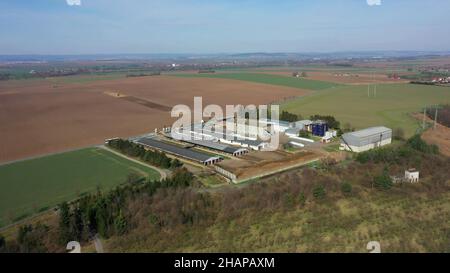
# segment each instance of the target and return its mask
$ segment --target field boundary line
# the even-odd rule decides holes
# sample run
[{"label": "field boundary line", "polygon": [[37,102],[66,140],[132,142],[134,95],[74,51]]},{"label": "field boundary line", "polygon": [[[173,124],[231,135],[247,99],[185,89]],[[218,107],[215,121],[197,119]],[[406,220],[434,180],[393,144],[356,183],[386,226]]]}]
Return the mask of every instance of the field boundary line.
[{"label": "field boundary line", "polygon": [[156,171],[160,174],[160,182],[168,177],[167,172],[162,169],[159,168],[145,163],[139,160],[132,158],[131,158],[105,146],[106,145],[101,145],[97,147],[104,150],[105,150],[114,154],[121,157],[133,162],[152,169]]},{"label": "field boundary line", "polygon": [[60,151],[49,153],[33,156],[15,160],[4,162],[0,162],[0,166],[3,166],[21,162],[31,160],[38,159],[50,156],[63,154],[66,153],[73,152],[86,149],[93,148],[98,148],[102,146],[102,144],[95,144],[93,145],[87,146],[70,149]]}]

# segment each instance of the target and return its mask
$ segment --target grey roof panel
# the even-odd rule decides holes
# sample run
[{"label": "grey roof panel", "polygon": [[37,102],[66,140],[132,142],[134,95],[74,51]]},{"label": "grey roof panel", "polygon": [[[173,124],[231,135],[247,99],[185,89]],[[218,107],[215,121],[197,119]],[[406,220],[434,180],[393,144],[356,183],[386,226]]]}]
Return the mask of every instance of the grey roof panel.
[{"label": "grey roof panel", "polygon": [[379,126],[381,127],[373,127],[358,131],[347,133],[342,136],[346,144],[353,146],[359,146],[357,147],[363,146],[374,143],[380,142],[380,141],[392,138],[392,130],[386,127]]},{"label": "grey roof panel", "polygon": [[299,128],[292,128],[287,130],[286,129],[285,134],[297,134],[302,130]]},{"label": "grey roof panel", "polygon": [[357,137],[365,137],[377,134],[386,133],[384,132],[392,131],[392,130],[386,127],[380,126],[378,127],[373,127],[357,131],[349,133],[347,134],[351,134]]},{"label": "grey roof panel", "polygon": [[165,152],[183,157],[196,161],[205,162],[216,159],[221,157],[208,155],[209,154],[199,152],[184,148],[158,140],[154,138],[146,137],[137,140],[136,139],[136,143],[140,144],[161,150]]},{"label": "grey roof panel", "polygon": [[237,152],[245,150],[245,149],[234,147],[206,139],[195,139],[195,135],[191,133],[192,134],[184,134],[180,133],[172,132],[172,137],[176,137],[180,139],[181,141],[189,143],[200,146],[206,147],[215,150],[222,151],[228,153],[233,154]]},{"label": "grey roof panel", "polygon": [[240,148],[234,147],[219,143],[213,142],[214,141],[202,140],[182,140],[182,141],[205,147],[216,150],[221,151],[232,154],[239,151],[239,150],[243,150]]}]

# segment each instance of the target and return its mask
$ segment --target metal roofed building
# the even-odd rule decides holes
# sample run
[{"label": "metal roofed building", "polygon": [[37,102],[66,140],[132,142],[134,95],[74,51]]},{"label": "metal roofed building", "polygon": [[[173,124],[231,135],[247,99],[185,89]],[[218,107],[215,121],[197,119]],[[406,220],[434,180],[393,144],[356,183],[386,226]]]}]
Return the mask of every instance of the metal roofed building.
[{"label": "metal roofed building", "polygon": [[210,154],[203,153],[186,148],[180,147],[173,144],[167,143],[159,140],[155,138],[148,137],[145,137],[135,140],[135,142],[149,148],[158,150],[193,161],[199,162],[205,165],[209,165],[217,163],[221,161],[223,157],[208,155]]},{"label": "metal roofed building", "polygon": [[[260,150],[266,148],[269,144],[266,142],[260,141],[256,139],[251,137],[241,136],[235,133],[227,131],[223,132],[213,132],[205,129],[201,131],[203,133],[197,133],[197,136],[201,136],[200,141],[201,138],[215,142],[219,142],[232,145],[238,145],[245,148],[250,148],[254,150]],[[191,131],[192,134],[197,132]]]},{"label": "metal roofed building", "polygon": [[210,141],[204,141],[200,140],[196,141],[197,140],[192,140],[190,141],[186,141],[186,142],[205,147],[210,149],[219,151],[234,155],[235,156],[239,156],[248,153],[248,150],[243,148],[234,147],[219,143]]},{"label": "metal roofed building", "polygon": [[285,135],[290,136],[299,136],[299,132],[302,130],[299,128],[292,128],[290,129],[289,129],[285,131]]},{"label": "metal roofed building", "polygon": [[[182,141],[185,142],[199,146],[205,147],[210,149],[220,151],[226,153],[231,154],[234,156],[239,156],[249,152],[247,149],[235,147],[216,142],[212,141],[213,140],[195,139],[194,133],[188,134],[186,134],[176,133],[178,138]],[[172,131],[172,136],[176,135]],[[183,139],[182,136],[187,136]]]},{"label": "metal roofed building", "polygon": [[259,119],[259,124],[264,124],[273,126],[273,129],[276,131],[281,132],[285,132],[287,129],[292,128],[291,123],[289,122],[284,121],[280,120],[264,119]]},{"label": "metal roofed building", "polygon": [[309,120],[302,120],[300,121],[292,122],[291,125],[291,127],[300,129],[302,130],[311,131],[311,126],[313,123],[313,121]]},{"label": "metal roofed building", "polygon": [[243,147],[248,147],[254,150],[260,150],[266,148],[268,145],[268,143],[262,141],[256,140],[251,140],[247,139],[241,140],[237,138],[235,138],[232,142],[233,144],[237,144]]},{"label": "metal roofed building", "polygon": [[357,153],[367,151],[379,147],[387,145],[392,143],[392,129],[382,126],[377,127],[373,127],[358,131],[347,133],[342,136],[341,150],[347,150],[352,151]]}]

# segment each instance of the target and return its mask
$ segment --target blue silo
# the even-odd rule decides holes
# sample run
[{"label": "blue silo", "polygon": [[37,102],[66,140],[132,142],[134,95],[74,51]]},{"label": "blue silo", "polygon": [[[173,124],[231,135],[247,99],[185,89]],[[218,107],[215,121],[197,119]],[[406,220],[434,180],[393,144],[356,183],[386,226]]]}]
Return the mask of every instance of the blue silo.
[{"label": "blue silo", "polygon": [[312,124],[312,133],[313,135],[323,137],[328,130],[328,126],[326,122],[321,121],[317,121]]}]

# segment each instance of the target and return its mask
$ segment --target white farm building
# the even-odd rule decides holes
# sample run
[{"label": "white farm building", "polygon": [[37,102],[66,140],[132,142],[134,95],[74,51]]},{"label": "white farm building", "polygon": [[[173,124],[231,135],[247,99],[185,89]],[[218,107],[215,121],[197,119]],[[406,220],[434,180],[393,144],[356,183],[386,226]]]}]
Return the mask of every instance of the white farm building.
[{"label": "white farm building", "polygon": [[373,149],[379,147],[391,144],[392,140],[392,129],[385,127],[379,126],[381,127],[373,127],[358,131],[347,133],[342,136],[341,150],[346,150],[359,153]]}]

